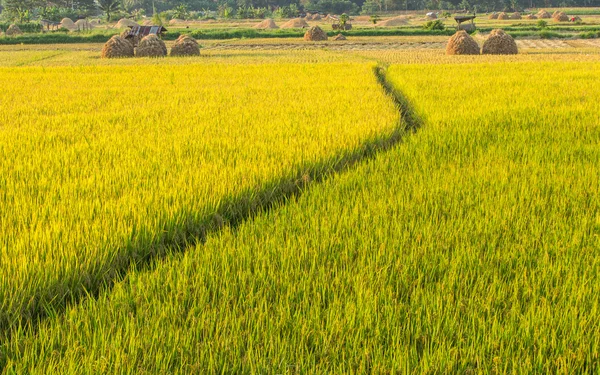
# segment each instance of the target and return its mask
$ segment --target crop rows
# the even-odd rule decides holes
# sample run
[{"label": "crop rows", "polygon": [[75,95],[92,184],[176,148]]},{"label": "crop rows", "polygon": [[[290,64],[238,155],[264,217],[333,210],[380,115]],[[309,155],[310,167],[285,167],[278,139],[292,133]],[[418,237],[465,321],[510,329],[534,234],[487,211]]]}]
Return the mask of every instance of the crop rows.
[{"label": "crop rows", "polygon": [[[599,65],[575,63],[500,63],[484,64],[391,66],[386,79],[403,93],[423,125],[417,132],[389,151],[319,185],[242,225],[209,235],[205,244],[192,246],[183,254],[158,261],[153,269],[133,269],[113,289],[42,322],[37,331],[23,329],[3,346],[8,371],[43,373],[404,373],[506,372],[511,373],[595,373],[599,369],[600,263],[596,250],[600,247],[600,184]],[[457,82],[469,82],[469,92],[457,86]]]},{"label": "crop rows", "polygon": [[0,338],[9,328],[55,313],[89,293],[93,295],[118,278],[130,267],[202,239],[207,231],[244,217],[297,188],[298,180],[315,178],[351,158],[368,143],[383,140],[396,131],[400,116],[373,76],[371,64],[281,64],[268,65],[210,65],[119,67],[3,68],[0,73],[0,217]]}]

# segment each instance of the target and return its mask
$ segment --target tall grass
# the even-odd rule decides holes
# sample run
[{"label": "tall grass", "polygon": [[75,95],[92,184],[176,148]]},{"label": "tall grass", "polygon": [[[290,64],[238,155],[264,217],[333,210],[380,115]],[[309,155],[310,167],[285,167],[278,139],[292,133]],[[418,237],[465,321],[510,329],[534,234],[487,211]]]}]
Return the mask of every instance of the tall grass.
[{"label": "tall grass", "polygon": [[346,153],[395,130],[399,114],[387,100],[372,73],[372,64],[354,64],[170,65],[166,63],[159,65],[0,69],[0,207],[0,337],[16,322],[31,322],[89,294],[94,294],[118,278],[130,264],[142,263],[202,239],[208,231],[260,208],[272,197],[294,187],[297,178],[311,176],[345,160]]},{"label": "tall grass", "polygon": [[405,98],[423,124],[419,131],[389,152],[308,190],[305,194],[234,229],[226,226],[221,233],[210,235],[204,245],[191,247],[185,254],[158,261],[153,270],[133,269],[114,289],[43,322],[36,333],[21,330],[4,346],[6,371],[36,373],[595,373],[599,370],[600,321],[600,201],[600,127],[598,123],[600,71],[598,63],[510,63],[498,62],[454,65],[416,64],[390,67],[387,81],[405,94]]}]

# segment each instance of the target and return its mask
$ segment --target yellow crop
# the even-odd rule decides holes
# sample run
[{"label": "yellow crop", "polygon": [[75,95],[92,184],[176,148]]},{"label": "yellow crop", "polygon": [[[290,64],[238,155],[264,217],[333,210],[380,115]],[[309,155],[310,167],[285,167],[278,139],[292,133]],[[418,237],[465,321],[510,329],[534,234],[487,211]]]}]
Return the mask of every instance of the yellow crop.
[{"label": "yellow crop", "polygon": [[0,74],[0,202],[0,328],[20,318],[28,320],[85,292],[98,290],[131,262],[166,251],[164,246],[178,246],[202,234],[213,213],[235,218],[238,212],[220,212],[224,204],[244,196],[247,205],[257,205],[254,194],[270,185],[273,189],[333,155],[356,149],[366,141],[394,131],[398,123],[398,111],[376,83],[372,64],[279,64],[253,65],[168,65],[38,68],[2,68]]}]

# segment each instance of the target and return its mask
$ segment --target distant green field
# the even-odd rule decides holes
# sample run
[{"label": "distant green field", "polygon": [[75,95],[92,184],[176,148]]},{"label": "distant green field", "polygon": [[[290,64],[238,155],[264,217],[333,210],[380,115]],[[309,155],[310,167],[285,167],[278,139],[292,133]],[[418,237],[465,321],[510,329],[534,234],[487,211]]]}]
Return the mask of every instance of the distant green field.
[{"label": "distant green field", "polygon": [[308,188],[302,195],[239,225],[208,236],[206,243],[153,263],[151,268],[133,269],[110,291],[47,318],[38,327],[18,330],[0,348],[0,369],[3,364],[7,373],[290,373],[596,373],[600,368],[600,256],[600,126],[597,115],[600,111],[600,63],[528,62],[484,62],[465,64],[419,64],[390,66],[386,77],[405,102],[407,126],[417,126],[415,134],[406,134],[401,144],[350,171]]}]

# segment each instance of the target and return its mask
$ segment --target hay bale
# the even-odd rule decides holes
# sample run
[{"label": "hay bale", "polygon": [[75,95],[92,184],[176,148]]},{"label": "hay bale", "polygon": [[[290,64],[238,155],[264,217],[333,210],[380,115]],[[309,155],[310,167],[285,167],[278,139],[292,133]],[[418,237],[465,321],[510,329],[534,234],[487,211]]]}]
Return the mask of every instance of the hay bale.
[{"label": "hay bale", "polygon": [[343,41],[348,39],[342,34],[340,34],[336,35],[333,39],[335,41]]},{"label": "hay bale", "polygon": [[453,35],[449,40],[446,47],[446,55],[478,55],[480,52],[479,46],[475,40],[464,30],[460,30]]},{"label": "hay bale", "polygon": [[128,29],[129,30],[124,30],[120,35],[121,38],[130,43],[135,47],[136,46],[139,44],[141,37],[140,35],[130,35],[130,30]]},{"label": "hay bale", "polygon": [[547,19],[551,18],[551,16],[548,12],[544,10],[540,10],[537,14],[537,18],[540,19]]},{"label": "hay bale", "polygon": [[559,10],[555,10],[552,15],[552,18],[554,18],[561,13]]},{"label": "hay bale", "polygon": [[277,29],[279,28],[276,24],[273,19],[269,18],[268,18],[257,24],[252,28],[259,29]]},{"label": "hay bale", "polygon": [[181,19],[173,19],[169,21],[169,25],[173,25],[180,24],[184,23],[185,21]]},{"label": "hay bale", "polygon": [[170,56],[200,56],[200,48],[197,41],[192,37],[188,35],[181,35],[176,41],[172,48],[171,47]]},{"label": "hay bale", "polygon": [[134,57],[134,48],[132,44],[119,36],[115,35],[105,44],[102,50],[101,57],[104,58],[117,58]]},{"label": "hay bale", "polygon": [[152,34],[146,36],[140,40],[136,52],[136,57],[163,57],[167,55],[167,49],[165,43],[156,35]]},{"label": "hay bale", "polygon": [[86,20],[82,19],[81,19],[77,21],[74,25],[77,30],[80,31],[92,30],[94,27],[91,23]]},{"label": "hay bale", "polygon": [[63,18],[60,22],[60,27],[71,30],[75,29],[75,23],[69,18]]},{"label": "hay bale", "polygon": [[500,20],[508,20],[509,18],[509,17],[505,12],[501,12],[500,14],[499,12],[497,19]]},{"label": "hay bale", "polygon": [[295,18],[297,19],[292,19],[282,25],[281,24],[281,29],[296,29],[305,28],[309,27],[308,23],[303,19],[299,18]]},{"label": "hay bale", "polygon": [[319,14],[315,14],[312,19],[314,21],[321,21],[322,19],[322,18]]},{"label": "hay bale", "polygon": [[496,12],[491,13],[488,17],[488,19],[493,20],[497,19],[498,17],[498,13]]},{"label": "hay bale", "polygon": [[482,48],[482,54],[492,54],[501,55],[518,54],[518,49],[516,43],[512,37],[500,29],[493,30],[485,41]]},{"label": "hay bale", "polygon": [[582,22],[582,19],[578,16],[574,16],[576,17],[573,17],[572,21],[575,22]]},{"label": "hay bale", "polygon": [[377,24],[380,26],[391,27],[404,25],[408,23],[407,17],[403,16],[397,16],[384,21]]},{"label": "hay bale", "polygon": [[510,19],[518,20],[522,19],[522,17],[520,13],[519,12],[515,12],[510,15]]},{"label": "hay bale", "polygon": [[532,14],[529,14],[524,17],[529,20],[533,20],[537,19],[537,16]]},{"label": "hay bale", "polygon": [[553,16],[554,21],[559,22],[566,22],[570,21],[569,17],[563,12],[559,12],[554,15]]},{"label": "hay bale", "polygon": [[23,33],[17,25],[13,24],[12,24],[7,28],[6,32],[6,36],[14,36],[23,35]]},{"label": "hay bale", "polygon": [[140,25],[133,21],[128,19],[123,18],[118,21],[118,22],[115,26],[115,28],[120,29],[124,29],[129,27],[140,26]]},{"label": "hay bale", "polygon": [[313,26],[307,30],[304,36],[304,40],[307,41],[324,41],[328,39],[328,37],[326,33],[318,26]]}]

